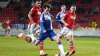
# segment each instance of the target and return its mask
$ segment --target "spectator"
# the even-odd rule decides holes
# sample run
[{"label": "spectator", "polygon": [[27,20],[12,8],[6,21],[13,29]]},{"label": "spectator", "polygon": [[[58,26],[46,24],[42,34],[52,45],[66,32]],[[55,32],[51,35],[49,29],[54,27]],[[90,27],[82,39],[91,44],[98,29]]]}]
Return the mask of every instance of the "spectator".
[{"label": "spectator", "polygon": [[19,12],[17,16],[18,16],[18,21],[22,21],[24,16],[25,15],[21,12]]},{"label": "spectator", "polygon": [[100,12],[100,8],[98,6],[94,8],[93,13],[94,14],[96,14]]}]

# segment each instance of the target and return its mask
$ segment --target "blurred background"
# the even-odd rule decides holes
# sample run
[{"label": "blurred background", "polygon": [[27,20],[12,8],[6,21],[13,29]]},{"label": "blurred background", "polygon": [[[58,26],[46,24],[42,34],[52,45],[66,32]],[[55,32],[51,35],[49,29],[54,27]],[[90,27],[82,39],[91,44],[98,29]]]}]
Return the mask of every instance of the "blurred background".
[{"label": "blurred background", "polygon": [[[75,4],[77,8],[76,13],[77,16],[75,25],[74,36],[100,36],[100,28],[99,30],[100,26],[100,0],[42,0],[42,4],[47,3],[51,5],[51,9],[50,13],[55,17],[60,10],[60,6],[62,5],[66,5],[67,9],[67,11],[69,10],[70,6],[70,5]],[[30,12],[31,7],[34,5],[34,1],[36,0],[0,0],[0,35],[4,35],[4,29],[5,29],[3,24],[4,22],[7,18],[8,17],[10,18],[11,22],[10,24],[12,32],[12,33],[10,34],[15,35],[20,32],[27,32],[28,20],[29,22],[28,15],[27,17],[29,10]],[[56,32],[59,32],[60,30],[60,28],[57,22],[53,22],[53,26]]]},{"label": "blurred background", "polygon": [[[19,38],[16,38],[16,35],[22,32],[24,32],[26,35],[28,32],[28,23],[29,21],[28,16],[27,16],[33,5],[35,0],[0,0],[0,56],[39,56],[39,47],[35,47],[33,43],[30,43],[30,44],[23,40]],[[76,13],[76,17],[75,28],[73,32],[74,32],[74,41],[76,52],[74,56],[100,56],[100,0],[42,0],[42,6],[45,3],[47,3],[51,5],[51,9],[50,13],[55,17],[60,10],[61,5],[66,5],[68,11],[70,7],[70,5],[75,4],[77,8]],[[50,41],[50,40],[48,37],[44,42],[44,50],[48,55],[49,56],[54,56],[55,54],[60,53],[60,50],[59,52],[58,47],[55,41]],[[6,32],[5,23],[8,17],[9,18],[11,22],[10,21],[11,32],[11,36],[5,36],[5,30]],[[55,32],[58,33],[59,33],[61,29],[60,30],[59,23],[53,21],[53,27]],[[65,52],[68,52],[68,46],[66,40],[66,38],[63,38],[61,39],[64,46]]]}]

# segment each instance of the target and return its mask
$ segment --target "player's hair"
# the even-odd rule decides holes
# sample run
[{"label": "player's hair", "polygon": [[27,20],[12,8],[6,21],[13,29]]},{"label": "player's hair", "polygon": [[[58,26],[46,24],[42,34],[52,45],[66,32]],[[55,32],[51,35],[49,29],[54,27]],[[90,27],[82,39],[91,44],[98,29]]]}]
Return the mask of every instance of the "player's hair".
[{"label": "player's hair", "polygon": [[48,4],[44,4],[42,7],[44,10],[47,6],[47,8],[51,8],[52,7]]},{"label": "player's hair", "polygon": [[66,5],[61,5],[61,7],[66,7]]},{"label": "player's hair", "polygon": [[34,2],[38,2],[39,1],[40,2],[42,0],[34,0]]},{"label": "player's hair", "polygon": [[76,7],[76,5],[71,5],[71,7],[74,6],[72,7]]}]

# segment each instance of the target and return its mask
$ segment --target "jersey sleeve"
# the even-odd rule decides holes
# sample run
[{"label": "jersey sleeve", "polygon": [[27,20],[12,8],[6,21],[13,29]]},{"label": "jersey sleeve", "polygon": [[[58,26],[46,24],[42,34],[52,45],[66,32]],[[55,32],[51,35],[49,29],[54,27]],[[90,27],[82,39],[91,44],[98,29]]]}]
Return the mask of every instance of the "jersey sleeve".
[{"label": "jersey sleeve", "polygon": [[45,30],[44,26],[44,22],[43,18],[44,20],[43,13],[40,17],[40,27],[42,31]]},{"label": "jersey sleeve", "polygon": [[64,17],[65,20],[68,16],[68,13],[67,11]]},{"label": "jersey sleeve", "polygon": [[60,22],[60,14],[59,12],[56,16],[55,20],[56,22]]},{"label": "jersey sleeve", "polygon": [[35,13],[36,9],[35,7],[32,7],[31,10],[32,13]]}]

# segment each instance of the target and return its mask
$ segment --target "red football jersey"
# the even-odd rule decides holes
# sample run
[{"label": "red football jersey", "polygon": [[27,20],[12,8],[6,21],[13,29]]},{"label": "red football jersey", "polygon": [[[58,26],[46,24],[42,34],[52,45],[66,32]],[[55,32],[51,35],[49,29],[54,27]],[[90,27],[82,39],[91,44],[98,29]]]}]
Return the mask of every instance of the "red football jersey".
[{"label": "red football jersey", "polygon": [[[31,10],[31,11],[33,15],[32,16],[33,20],[36,24],[40,24],[39,23],[41,12],[41,8],[38,7],[34,5]],[[30,21],[30,23],[31,23],[31,22]]]},{"label": "red football jersey", "polygon": [[10,20],[6,20],[5,23],[6,28],[10,28]]},{"label": "red football jersey", "polygon": [[64,17],[65,21],[65,22],[69,24],[67,27],[71,29],[74,29],[74,24],[76,16],[76,14],[74,13],[69,12],[71,11],[67,11]]}]

